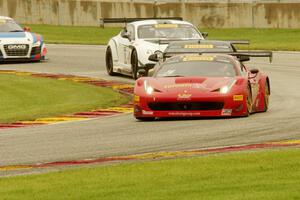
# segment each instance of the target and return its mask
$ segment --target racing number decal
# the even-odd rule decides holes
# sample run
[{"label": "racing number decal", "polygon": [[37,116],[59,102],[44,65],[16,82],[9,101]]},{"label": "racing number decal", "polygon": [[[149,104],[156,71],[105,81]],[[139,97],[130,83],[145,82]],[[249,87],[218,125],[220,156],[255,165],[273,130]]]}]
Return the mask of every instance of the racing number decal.
[{"label": "racing number decal", "polygon": [[125,46],[123,46],[123,50],[124,54],[123,57],[124,55],[124,64],[127,64],[127,47]]},{"label": "racing number decal", "polygon": [[124,46],[123,48],[124,58],[124,64],[131,64],[131,50],[128,46]]}]

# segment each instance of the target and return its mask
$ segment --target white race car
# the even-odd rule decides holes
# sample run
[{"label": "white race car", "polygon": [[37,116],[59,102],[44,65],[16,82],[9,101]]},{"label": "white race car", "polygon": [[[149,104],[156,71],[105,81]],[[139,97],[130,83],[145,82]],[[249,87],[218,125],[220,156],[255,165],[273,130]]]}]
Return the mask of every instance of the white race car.
[{"label": "white race car", "polygon": [[42,36],[34,33],[29,32],[29,28],[21,28],[21,26],[16,23],[13,19],[8,17],[0,16],[0,62],[5,61],[30,60],[28,61],[39,61],[45,59],[46,52],[47,52],[44,41]]},{"label": "white race car", "polygon": [[116,36],[110,39],[106,51],[106,67],[109,75],[123,74],[131,76],[135,79],[137,78],[137,71],[141,68],[148,70],[154,67],[155,62],[149,61],[148,58],[151,54],[162,52],[166,49],[169,41],[197,39],[204,39],[204,34],[202,35],[197,28],[190,23],[185,21],[164,18],[142,20],[138,18],[112,19],[103,20],[104,23],[124,23],[131,22],[126,24],[123,30]]}]

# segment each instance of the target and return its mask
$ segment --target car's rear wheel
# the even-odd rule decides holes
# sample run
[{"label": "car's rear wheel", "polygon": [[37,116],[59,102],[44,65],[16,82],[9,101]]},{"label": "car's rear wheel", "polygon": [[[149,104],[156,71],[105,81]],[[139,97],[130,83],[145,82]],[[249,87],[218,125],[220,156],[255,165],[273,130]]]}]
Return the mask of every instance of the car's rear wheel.
[{"label": "car's rear wheel", "polygon": [[138,56],[136,50],[133,50],[131,58],[132,74],[133,79],[135,79],[135,81],[138,77],[137,73],[138,69]]},{"label": "car's rear wheel", "polygon": [[249,85],[248,84],[247,91],[247,103],[246,101],[247,105],[247,116],[249,116],[252,112],[253,103],[252,98],[251,86]]},{"label": "car's rear wheel", "polygon": [[265,113],[268,109],[269,105],[269,100],[270,90],[268,82],[266,82],[265,86],[264,101],[264,111]]},{"label": "car's rear wheel", "polygon": [[113,61],[111,49],[110,47],[107,47],[106,54],[106,65],[107,73],[112,76],[116,75],[115,71],[114,73],[113,70]]}]

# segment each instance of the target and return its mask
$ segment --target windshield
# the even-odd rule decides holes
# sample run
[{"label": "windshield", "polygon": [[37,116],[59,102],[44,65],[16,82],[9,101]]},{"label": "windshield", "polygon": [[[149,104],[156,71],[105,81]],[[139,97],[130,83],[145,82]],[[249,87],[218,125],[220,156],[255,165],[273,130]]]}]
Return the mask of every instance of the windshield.
[{"label": "windshield", "polygon": [[202,39],[201,35],[199,33],[194,27],[190,25],[170,24],[154,24],[152,25],[145,25],[139,26],[138,31],[138,37],[142,39],[151,38],[170,38],[174,39],[179,38],[187,38]]},{"label": "windshield", "polygon": [[230,63],[229,62],[209,61],[187,61],[185,62],[178,62],[166,63],[162,65],[160,69],[156,72],[154,76],[157,77],[179,77],[192,76],[213,77],[233,77],[237,75],[237,71],[236,73],[234,66]]},{"label": "windshield", "polygon": [[8,19],[9,20],[5,19],[0,19],[0,32],[23,32],[23,30],[15,21]]}]

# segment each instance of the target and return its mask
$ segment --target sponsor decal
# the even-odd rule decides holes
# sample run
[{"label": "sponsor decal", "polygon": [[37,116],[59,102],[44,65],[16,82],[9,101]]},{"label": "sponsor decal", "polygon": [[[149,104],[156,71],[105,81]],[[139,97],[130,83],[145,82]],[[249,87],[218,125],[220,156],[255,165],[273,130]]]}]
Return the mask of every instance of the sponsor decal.
[{"label": "sponsor decal", "polygon": [[157,28],[176,28],[179,26],[176,24],[155,24],[154,27]]},{"label": "sponsor decal", "polygon": [[164,87],[165,89],[176,88],[186,88],[184,87],[191,88],[192,86],[192,84],[188,83],[186,84],[177,84],[165,85]]},{"label": "sponsor decal", "polygon": [[26,45],[24,44],[19,44],[15,45],[8,45],[8,49],[11,50],[25,50],[26,49]]},{"label": "sponsor decal", "polygon": [[233,95],[233,100],[236,101],[243,101],[243,95]]},{"label": "sponsor decal", "polygon": [[232,109],[222,109],[222,111],[221,115],[224,116],[230,116],[232,113]]},{"label": "sponsor decal", "polygon": [[197,44],[193,44],[191,45],[185,45],[184,48],[191,49],[209,49],[214,48],[214,45],[209,44],[211,45]]},{"label": "sponsor decal", "polygon": [[178,99],[190,99],[192,95],[193,94],[188,94],[184,93],[186,94],[178,94]]},{"label": "sponsor decal", "polygon": [[186,83],[182,84],[174,84],[166,85],[165,84],[164,89],[182,88],[193,88],[198,89],[202,91],[206,91],[208,89],[205,86],[205,84],[199,84]]},{"label": "sponsor decal", "polygon": [[133,98],[134,102],[135,103],[139,103],[140,101],[140,97],[136,95],[134,95],[134,100]]},{"label": "sponsor decal", "polygon": [[148,111],[142,110],[142,114],[145,115],[153,115],[153,111]]},{"label": "sponsor decal", "polygon": [[183,58],[183,61],[213,61],[214,59],[214,57],[212,56],[187,56]]},{"label": "sponsor decal", "polygon": [[169,112],[168,114],[171,116],[184,116],[184,117],[188,116],[192,117],[193,116],[200,116],[201,115],[200,112]]}]

